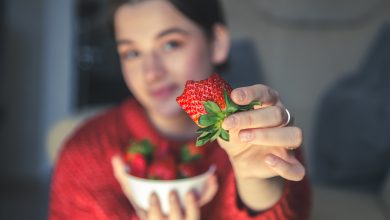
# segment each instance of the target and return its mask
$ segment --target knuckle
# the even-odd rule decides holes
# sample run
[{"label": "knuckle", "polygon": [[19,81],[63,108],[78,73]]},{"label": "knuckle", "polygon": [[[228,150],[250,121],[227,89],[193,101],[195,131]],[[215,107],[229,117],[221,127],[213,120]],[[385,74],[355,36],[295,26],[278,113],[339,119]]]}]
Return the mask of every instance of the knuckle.
[{"label": "knuckle", "polygon": [[234,114],[230,116],[229,115],[229,119],[231,123],[232,128],[233,127],[240,127],[241,121],[239,116],[235,114]]},{"label": "knuckle", "polygon": [[264,98],[265,96],[267,100],[273,100],[275,96],[275,93],[273,89],[267,86],[264,86]]},{"label": "knuckle", "polygon": [[253,98],[258,96],[256,94],[260,93],[259,92],[263,94],[264,94],[265,91],[266,93],[267,88],[268,87],[262,84],[258,84],[251,86],[249,90],[250,94],[251,92],[251,97]]},{"label": "knuckle", "polygon": [[244,126],[252,128],[252,126],[253,128],[255,124],[254,120],[255,120],[251,114],[245,114],[245,118],[244,122],[245,120],[245,124]]},{"label": "knuckle", "polygon": [[280,97],[280,93],[277,91],[273,90],[273,92],[276,98],[279,99]]},{"label": "knuckle", "polygon": [[256,130],[258,131],[253,132],[253,134],[255,137],[257,139],[263,142],[267,142],[269,141],[269,137],[268,133],[261,130]]},{"label": "knuckle", "polygon": [[274,113],[273,117],[275,118],[275,122],[278,124],[282,124],[283,122],[284,110],[279,106],[274,106],[274,110],[273,113]]},{"label": "knuckle", "polygon": [[268,97],[272,97],[273,95],[273,90],[269,87],[265,87],[265,93]]}]

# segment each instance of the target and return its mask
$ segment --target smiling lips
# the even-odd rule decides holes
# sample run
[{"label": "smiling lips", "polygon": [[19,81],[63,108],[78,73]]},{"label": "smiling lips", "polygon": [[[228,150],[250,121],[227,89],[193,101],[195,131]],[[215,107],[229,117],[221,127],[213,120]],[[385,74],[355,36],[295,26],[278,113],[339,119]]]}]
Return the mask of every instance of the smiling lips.
[{"label": "smiling lips", "polygon": [[162,87],[161,87],[157,89],[152,90],[150,93],[154,98],[159,99],[164,99],[171,96],[176,90],[179,87],[176,85],[170,85]]}]

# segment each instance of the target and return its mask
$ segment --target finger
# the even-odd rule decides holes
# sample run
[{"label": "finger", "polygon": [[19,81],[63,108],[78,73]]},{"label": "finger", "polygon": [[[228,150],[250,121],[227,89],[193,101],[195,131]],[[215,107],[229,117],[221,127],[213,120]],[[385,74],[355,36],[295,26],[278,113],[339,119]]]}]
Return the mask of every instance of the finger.
[{"label": "finger", "polygon": [[126,187],[126,175],[125,166],[120,156],[116,155],[117,156],[113,156],[111,161],[113,169],[113,172],[115,177],[121,186],[122,190],[131,202],[132,202],[131,199],[132,198],[131,193],[132,195],[130,188],[128,187]]},{"label": "finger", "polygon": [[132,194],[131,190],[126,184],[126,173],[125,166],[120,156],[116,155],[117,156],[113,156],[111,161],[113,169],[114,175],[121,187],[123,192],[126,196],[130,202],[133,206],[136,211],[138,216],[145,215],[143,210],[136,205],[132,198]]},{"label": "finger", "polygon": [[215,175],[213,175],[207,180],[205,190],[200,198],[198,202],[199,205],[202,206],[206,204],[212,200],[216,194],[218,190],[218,186],[217,179]]},{"label": "finger", "polygon": [[298,181],[302,180],[305,175],[305,169],[301,163],[297,160],[296,159],[292,162],[288,162],[284,160],[277,156],[271,154],[266,156],[265,161],[272,170],[273,170],[282,177],[289,180],[294,181]]},{"label": "finger", "polygon": [[186,196],[185,209],[186,207],[186,220],[196,220],[200,218],[200,215],[199,206],[196,199],[194,192],[188,192]]},{"label": "finger", "polygon": [[124,181],[126,175],[125,166],[120,156],[117,155],[112,157],[111,161],[113,169],[114,175],[118,181],[123,182],[123,179]]},{"label": "finger", "polygon": [[297,127],[281,127],[277,128],[273,128],[255,129],[241,130],[239,133],[239,137],[242,142],[260,145],[263,146],[279,147],[283,147],[289,149],[294,149],[300,147],[303,141],[303,137],[302,130]]},{"label": "finger", "polygon": [[224,120],[222,126],[225,130],[236,129],[260,128],[276,127],[284,124],[287,120],[288,115],[283,107],[277,106],[271,106],[262,108],[251,111],[240,112],[231,115]]},{"label": "finger", "polygon": [[140,218],[138,219],[147,219],[147,215],[145,211],[145,210],[142,209],[136,206],[134,206],[134,208],[138,217]]},{"label": "finger", "polygon": [[169,214],[169,220],[179,220],[183,218],[179,201],[176,192],[171,192],[169,196],[169,203],[170,207]]},{"label": "finger", "polygon": [[160,203],[158,197],[155,193],[152,193],[152,196],[151,194],[149,203],[150,205],[149,210],[147,215],[149,220],[153,220],[162,219],[163,217],[163,212],[162,214]]},{"label": "finger", "polygon": [[233,90],[231,93],[231,97],[234,102],[240,105],[245,105],[255,100],[261,101],[262,105],[266,105],[266,106],[275,104],[279,99],[278,94],[278,93],[269,87],[265,85],[259,84],[251,86],[238,88]]}]

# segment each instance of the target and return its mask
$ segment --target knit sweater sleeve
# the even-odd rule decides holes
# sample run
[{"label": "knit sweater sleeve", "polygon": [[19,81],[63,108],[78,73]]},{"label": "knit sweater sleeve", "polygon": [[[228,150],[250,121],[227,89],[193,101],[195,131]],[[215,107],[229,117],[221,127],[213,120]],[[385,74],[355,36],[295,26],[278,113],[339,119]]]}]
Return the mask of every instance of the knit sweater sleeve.
[{"label": "knit sweater sleeve", "polygon": [[[96,220],[105,219],[136,219],[135,213],[132,207],[122,192],[119,185],[112,174],[112,167],[107,164],[110,164],[110,148],[115,143],[108,139],[109,135],[105,135],[106,130],[110,129],[109,127],[101,128],[105,130],[102,132],[96,124],[92,124],[74,135],[63,148],[54,170],[52,180],[50,197],[49,218],[53,220],[62,219],[92,219]],[[94,127],[94,129],[89,128]]]},{"label": "knit sweater sleeve", "polygon": [[247,208],[240,199],[237,191],[234,173],[231,168],[225,167],[226,172],[219,176],[219,190],[214,200],[204,208],[204,219],[227,219],[270,220],[305,220],[309,219],[311,204],[311,199],[309,183],[306,177],[301,181],[297,182],[289,181],[285,181],[283,192],[282,196],[276,204],[269,209],[259,212],[255,212]]},{"label": "knit sweater sleeve", "polygon": [[220,197],[218,200],[218,206],[221,208],[214,209],[218,212],[214,212],[215,216],[215,219],[241,219],[266,220],[270,219],[275,220],[305,220],[309,219],[309,212],[310,208],[309,197],[309,189],[307,186],[307,181],[297,182],[286,181],[285,184],[283,195],[275,205],[267,210],[259,212],[253,212],[243,205],[238,196],[233,175],[228,177],[228,178],[224,187],[222,187],[224,192],[221,192]]}]

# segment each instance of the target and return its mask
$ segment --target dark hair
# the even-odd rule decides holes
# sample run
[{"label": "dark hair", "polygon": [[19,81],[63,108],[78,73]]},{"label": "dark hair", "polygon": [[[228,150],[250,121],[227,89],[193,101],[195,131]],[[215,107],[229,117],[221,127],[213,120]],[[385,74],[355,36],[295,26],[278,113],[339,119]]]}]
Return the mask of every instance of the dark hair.
[{"label": "dark hair", "polygon": [[[165,0],[170,3],[180,12],[185,16],[198,25],[204,32],[208,38],[213,39],[213,29],[214,25],[218,23],[222,24],[226,24],[225,21],[222,10],[219,0]],[[119,7],[125,4],[132,4],[149,0],[110,0],[110,19],[109,23],[111,31],[114,37],[114,24],[113,26],[114,18],[113,20],[114,14]]]},{"label": "dark hair", "polygon": [[[226,25],[226,22],[223,13],[222,7],[219,0],[164,0],[170,3],[180,12],[200,27],[203,31],[205,35],[209,40],[213,40],[214,36],[214,32],[213,29],[215,24],[221,24]],[[109,25],[111,36],[115,40],[114,19],[114,15],[118,8],[125,4],[134,4],[145,1],[150,1],[148,0],[110,0],[109,15]],[[222,73],[229,68],[229,58],[224,62],[213,67],[215,71]]]}]

